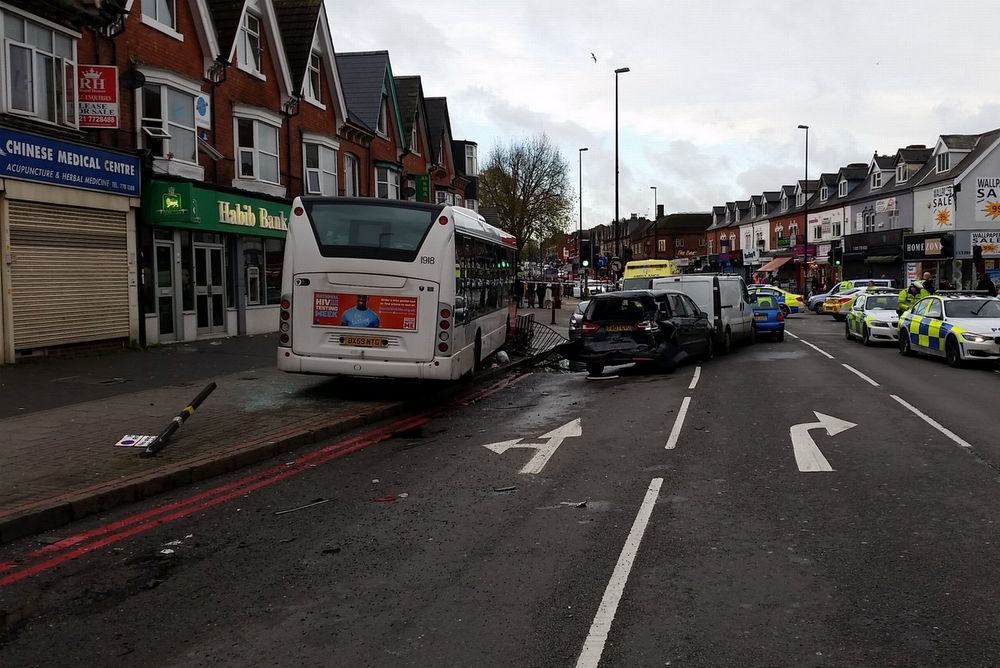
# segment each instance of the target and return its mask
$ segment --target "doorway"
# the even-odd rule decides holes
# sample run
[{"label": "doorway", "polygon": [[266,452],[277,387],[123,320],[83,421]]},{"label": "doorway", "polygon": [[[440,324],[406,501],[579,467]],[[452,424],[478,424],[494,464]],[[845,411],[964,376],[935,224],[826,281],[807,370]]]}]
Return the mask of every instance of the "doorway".
[{"label": "doorway", "polygon": [[177,323],[176,292],[174,278],[174,268],[175,246],[173,241],[163,241],[157,240],[154,244],[154,270],[156,278],[156,309],[158,324],[158,341],[166,343],[177,341]]},{"label": "doorway", "polygon": [[198,336],[207,335],[222,334],[226,332],[226,306],[224,245],[197,244],[193,245],[195,277],[195,303],[197,330]]}]

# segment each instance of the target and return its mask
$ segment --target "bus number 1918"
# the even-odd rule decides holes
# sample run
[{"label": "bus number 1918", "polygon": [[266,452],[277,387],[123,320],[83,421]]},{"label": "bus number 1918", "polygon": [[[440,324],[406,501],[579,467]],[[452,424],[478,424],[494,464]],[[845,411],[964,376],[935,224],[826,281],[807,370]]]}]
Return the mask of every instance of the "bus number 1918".
[{"label": "bus number 1918", "polygon": [[423,264],[434,264],[435,262],[435,257],[431,256],[421,256],[420,259],[420,263]]}]

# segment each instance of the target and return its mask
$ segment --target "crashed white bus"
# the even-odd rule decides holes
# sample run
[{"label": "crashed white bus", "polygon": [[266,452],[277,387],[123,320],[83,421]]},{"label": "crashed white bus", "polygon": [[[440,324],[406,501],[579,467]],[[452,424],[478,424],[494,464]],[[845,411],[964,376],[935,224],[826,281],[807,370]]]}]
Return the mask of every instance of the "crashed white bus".
[{"label": "crashed white bus", "polygon": [[299,197],[293,201],[284,255],[277,363],[280,370],[293,373],[452,380],[472,372],[505,341],[514,275],[515,238],[486,223],[478,213],[467,208],[382,199],[325,197]]}]

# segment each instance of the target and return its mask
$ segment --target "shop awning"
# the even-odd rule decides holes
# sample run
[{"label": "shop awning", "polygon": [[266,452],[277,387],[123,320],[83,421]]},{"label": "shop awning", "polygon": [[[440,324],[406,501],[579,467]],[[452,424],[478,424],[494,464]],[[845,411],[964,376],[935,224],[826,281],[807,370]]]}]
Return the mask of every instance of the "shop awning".
[{"label": "shop awning", "polygon": [[794,258],[790,257],[780,257],[770,261],[759,269],[758,271],[767,272],[771,272],[775,271],[785,264],[791,261]]}]

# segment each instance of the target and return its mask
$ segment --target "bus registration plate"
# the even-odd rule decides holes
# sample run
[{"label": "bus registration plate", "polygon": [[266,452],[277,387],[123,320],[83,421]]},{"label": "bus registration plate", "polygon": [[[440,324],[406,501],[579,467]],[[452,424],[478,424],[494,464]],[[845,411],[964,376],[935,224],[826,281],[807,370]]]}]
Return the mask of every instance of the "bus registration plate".
[{"label": "bus registration plate", "polygon": [[342,336],[341,341],[342,345],[365,347],[387,347],[387,340],[379,337],[361,336]]}]

